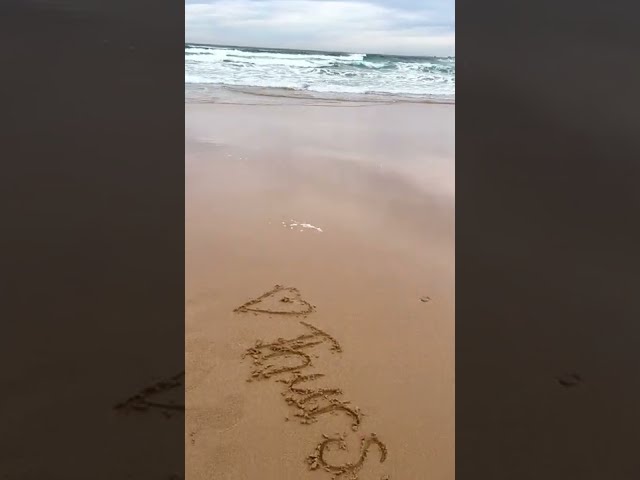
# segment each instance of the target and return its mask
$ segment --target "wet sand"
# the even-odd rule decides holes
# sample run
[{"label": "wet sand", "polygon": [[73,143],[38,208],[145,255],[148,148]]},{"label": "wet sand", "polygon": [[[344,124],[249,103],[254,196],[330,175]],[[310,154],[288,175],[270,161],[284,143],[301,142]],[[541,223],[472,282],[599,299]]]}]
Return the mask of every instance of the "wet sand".
[{"label": "wet sand", "polygon": [[[284,480],[346,478],[355,473],[360,479],[453,480],[454,468],[454,106],[425,104],[367,104],[333,102],[306,104],[301,99],[263,105],[246,96],[225,104],[186,104],[186,213],[186,475],[191,480]],[[362,441],[369,455],[361,455]],[[356,466],[342,468],[348,461]]]}]

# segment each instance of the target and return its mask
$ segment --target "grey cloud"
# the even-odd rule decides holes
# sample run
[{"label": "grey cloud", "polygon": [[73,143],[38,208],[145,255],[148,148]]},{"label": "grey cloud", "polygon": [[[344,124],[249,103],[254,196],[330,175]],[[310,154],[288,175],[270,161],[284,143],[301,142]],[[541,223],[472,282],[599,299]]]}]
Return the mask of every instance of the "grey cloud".
[{"label": "grey cloud", "polygon": [[319,49],[376,53],[420,54],[431,55],[454,55],[454,0],[364,0],[360,1],[350,0],[186,0],[186,40],[191,42],[253,46]]}]

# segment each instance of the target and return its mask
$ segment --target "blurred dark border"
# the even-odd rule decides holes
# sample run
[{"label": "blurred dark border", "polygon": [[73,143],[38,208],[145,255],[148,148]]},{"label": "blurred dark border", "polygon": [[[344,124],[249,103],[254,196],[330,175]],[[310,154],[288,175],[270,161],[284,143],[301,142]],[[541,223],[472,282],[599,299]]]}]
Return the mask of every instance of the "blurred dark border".
[{"label": "blurred dark border", "polygon": [[540,0],[523,2],[456,0],[457,91],[456,96],[456,234],[456,460],[457,480],[640,479],[640,463],[636,450],[640,440],[640,300],[640,266],[638,220],[640,213],[640,167],[638,89],[640,78],[638,12],[633,2],[563,1]]},{"label": "blurred dark border", "polygon": [[[38,0],[20,1],[6,0],[0,3],[0,23],[2,176],[0,254],[2,322],[0,329],[0,384],[0,477],[25,480],[164,479],[184,477],[184,414],[152,410],[115,411],[114,406],[148,386],[184,371],[184,126],[183,87],[184,3],[163,1]],[[167,401],[184,404],[184,386],[174,387]]]}]

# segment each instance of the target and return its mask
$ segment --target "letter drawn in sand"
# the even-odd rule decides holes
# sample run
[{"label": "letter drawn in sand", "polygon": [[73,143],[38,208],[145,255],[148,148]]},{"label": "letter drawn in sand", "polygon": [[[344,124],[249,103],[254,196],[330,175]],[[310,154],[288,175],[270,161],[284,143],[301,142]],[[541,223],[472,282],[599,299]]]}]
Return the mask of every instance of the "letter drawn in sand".
[{"label": "letter drawn in sand", "polygon": [[[309,371],[313,366],[308,350],[323,344],[327,344],[331,353],[341,353],[342,349],[338,341],[328,333],[306,322],[299,322],[308,331],[290,339],[279,338],[268,343],[259,340],[243,354],[243,358],[252,357],[254,368],[247,381],[266,380],[277,375],[289,374],[289,378],[279,378],[275,381],[285,384],[286,388],[281,394],[288,405],[296,409],[295,416],[301,419],[299,423],[306,424],[314,423],[324,414],[342,412],[348,416],[351,421],[351,427],[355,432],[360,426],[363,415],[358,408],[341,399],[343,392],[341,388],[330,386],[314,387],[309,383],[325,377],[321,372],[302,374],[302,370]],[[353,480],[358,480],[358,473],[364,464],[370,447],[375,444],[380,451],[380,463],[384,462],[387,455],[387,447],[375,436],[375,433],[361,439],[360,455],[355,463],[347,462],[341,465],[335,465],[326,460],[325,453],[334,444],[346,451],[347,445],[343,437],[326,437],[316,448],[316,453],[306,458],[310,470],[322,469],[331,474],[334,480],[344,475]],[[300,298],[297,290],[276,286],[274,289],[236,309],[235,312],[247,312],[298,315],[311,313],[314,307]],[[262,301],[284,290],[294,290],[299,301],[305,306],[307,310],[279,310],[259,305]],[[279,301],[286,299],[285,304],[290,303],[290,297],[284,296]]]},{"label": "letter drawn in sand", "polygon": [[347,450],[347,446],[344,435],[331,437],[323,435],[324,439],[316,448],[314,453],[307,458],[307,462],[309,469],[314,470],[321,468],[333,475],[335,480],[343,475],[348,475],[351,480],[357,480],[359,471],[364,464],[371,446],[376,445],[380,452],[380,463],[385,462],[387,455],[387,450],[386,445],[379,440],[374,432],[367,437],[362,437],[361,442],[360,455],[356,462],[347,462],[341,465],[335,465],[328,462],[325,458],[325,453],[332,445],[336,445],[343,450]]},{"label": "letter drawn in sand", "polygon": [[171,377],[144,388],[138,393],[124,401],[117,404],[114,408],[120,411],[146,411],[154,408],[162,411],[166,416],[170,416],[172,411],[180,411],[184,412],[185,406],[172,399],[163,400],[157,399],[158,396],[176,389],[184,385],[184,371],[180,373]]},{"label": "letter drawn in sand", "polygon": [[[273,352],[254,359],[254,364],[258,366],[252,373],[252,378],[267,379],[272,376],[288,372],[296,371],[305,368],[311,364],[311,358],[303,352],[291,348],[283,347],[273,347]],[[264,362],[276,358],[287,358],[296,357],[300,357],[300,363],[292,366],[277,366],[271,363],[264,366]]]},{"label": "letter drawn in sand", "polygon": [[[327,333],[310,324],[301,321],[300,324],[306,327],[311,332],[289,339],[280,338],[273,342],[267,343],[258,340],[254,346],[250,348],[244,353],[243,358],[249,356],[253,358],[253,362],[256,367],[251,374],[251,378],[260,379],[267,379],[275,375],[290,372],[295,372],[312,365],[311,357],[302,350],[304,350],[325,343],[329,343],[331,352],[341,352],[341,348],[337,340]],[[278,367],[269,361],[278,357],[290,358],[295,356],[300,357],[300,363],[293,365],[285,365]]]},{"label": "letter drawn in sand", "polygon": [[[350,406],[348,402],[335,398],[343,394],[340,388],[299,388],[298,383],[311,381],[323,377],[323,374],[301,375],[301,370],[312,366],[311,356],[302,351],[324,343],[328,343],[331,352],[342,352],[341,346],[334,337],[320,329],[306,322],[299,323],[311,332],[289,339],[280,338],[274,342],[266,343],[259,341],[245,352],[244,356],[252,356],[255,367],[248,381],[267,379],[275,375],[287,373],[293,373],[293,378],[277,380],[287,385],[287,390],[283,393],[286,403],[298,409],[295,416],[300,418],[302,424],[315,423],[321,415],[329,413],[342,412],[351,418],[351,428],[356,431],[360,424],[362,415],[357,407]],[[294,365],[276,365],[274,359],[289,359],[296,356],[300,358],[299,362]]]},{"label": "letter drawn in sand", "polygon": [[342,401],[335,397],[343,394],[342,390],[338,388],[300,388],[296,386],[300,383],[314,380],[324,377],[324,374],[320,374],[302,375],[298,372],[294,372],[292,378],[286,380],[284,379],[278,381],[287,385],[288,391],[283,394],[285,401],[290,405],[297,407],[298,410],[295,416],[302,418],[301,423],[307,424],[316,422],[318,416],[329,413],[342,411],[352,418],[352,429],[355,431],[359,427],[362,415],[357,407],[350,407],[347,402]]},{"label": "letter drawn in sand", "polygon": [[306,322],[300,322],[300,324],[307,328],[310,332],[290,339],[278,338],[275,342],[265,343],[260,340],[256,341],[255,345],[246,351],[242,357],[251,356],[256,360],[265,355],[264,350],[273,352],[283,348],[291,349],[298,351],[318,345],[322,343],[329,343],[331,352],[342,352],[341,347],[337,340],[329,334]]},{"label": "letter drawn in sand", "polygon": [[315,307],[301,297],[300,291],[294,287],[286,287],[279,285],[275,285],[275,287],[258,297],[247,302],[234,310],[234,312],[239,313],[249,312],[279,315],[305,316],[313,312]]}]

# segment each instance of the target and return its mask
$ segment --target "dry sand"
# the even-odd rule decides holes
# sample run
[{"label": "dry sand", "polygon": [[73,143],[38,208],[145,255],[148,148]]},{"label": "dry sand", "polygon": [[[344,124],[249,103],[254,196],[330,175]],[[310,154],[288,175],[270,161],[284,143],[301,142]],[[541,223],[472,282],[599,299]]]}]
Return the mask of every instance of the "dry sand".
[{"label": "dry sand", "polygon": [[[311,105],[302,100],[284,100],[263,105],[246,96],[225,104],[186,104],[186,472],[188,480],[275,480],[328,479],[343,472],[339,479],[453,480],[454,468],[454,105],[425,104],[364,104],[331,102]],[[361,455],[362,441],[369,455]],[[354,467],[339,468],[349,461]]]}]

